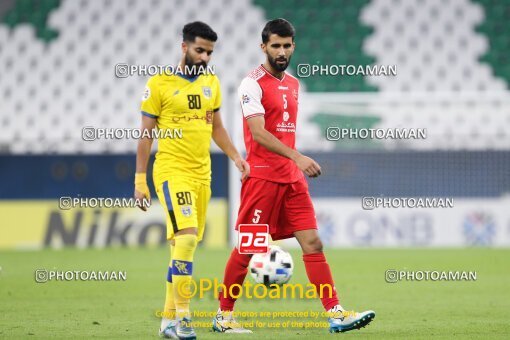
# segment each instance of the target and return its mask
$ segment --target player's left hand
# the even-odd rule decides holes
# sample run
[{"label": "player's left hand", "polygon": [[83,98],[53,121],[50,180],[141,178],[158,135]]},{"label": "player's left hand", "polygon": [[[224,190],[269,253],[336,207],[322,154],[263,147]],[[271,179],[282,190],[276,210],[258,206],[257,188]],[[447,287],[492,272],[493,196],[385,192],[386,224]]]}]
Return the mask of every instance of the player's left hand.
[{"label": "player's left hand", "polygon": [[235,164],[236,166],[242,174],[241,181],[244,181],[248,176],[249,178],[250,170],[250,165],[245,160],[241,158],[237,158],[235,161]]},{"label": "player's left hand", "polygon": [[[145,199],[149,200],[149,205],[151,197],[149,188],[146,181],[146,174],[144,173],[136,173],[135,176],[135,183],[134,198],[139,202],[143,201]],[[147,211],[148,206],[142,205],[138,205],[139,208],[144,211]]]}]

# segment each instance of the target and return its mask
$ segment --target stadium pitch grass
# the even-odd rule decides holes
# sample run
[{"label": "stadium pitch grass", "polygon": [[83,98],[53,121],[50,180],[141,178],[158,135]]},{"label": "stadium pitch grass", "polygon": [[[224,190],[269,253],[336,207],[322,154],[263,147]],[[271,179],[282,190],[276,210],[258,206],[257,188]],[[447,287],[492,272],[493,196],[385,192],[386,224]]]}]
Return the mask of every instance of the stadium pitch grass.
[{"label": "stadium pitch grass", "polygon": [[[510,338],[510,324],[508,314],[510,307],[510,249],[471,248],[458,250],[448,249],[421,249],[387,250],[380,249],[326,250],[326,255],[331,266],[342,306],[359,311],[371,309],[376,311],[376,319],[366,328],[341,334],[330,334],[325,328],[253,328],[254,335],[235,335],[212,333],[210,325],[211,317],[193,319],[208,324],[208,328],[196,328],[199,339],[211,339],[247,337],[270,339],[295,339],[355,336],[359,338],[444,338]],[[163,248],[155,249],[53,250],[15,252],[0,251],[0,338],[86,338],[95,337],[109,339],[133,338],[140,339],[156,338],[160,320],[155,314],[163,308],[168,250]],[[477,271],[477,281],[451,282],[406,281],[388,284],[384,279],[387,269],[408,270],[428,270]],[[127,281],[52,281],[45,283],[35,283],[36,269],[61,270],[127,271]],[[284,300],[272,300],[240,299],[235,308],[239,312],[311,311],[322,312],[319,299],[303,300],[288,298]],[[221,282],[224,266],[229,254],[228,250],[208,250],[199,248],[196,253],[194,268],[194,278],[217,278]],[[218,302],[209,294],[202,299],[193,298],[192,310],[212,313],[218,309]],[[289,283],[308,283],[299,250],[291,251],[295,264],[294,275]],[[291,318],[257,319],[262,322],[283,322]],[[292,321],[308,322],[313,320],[296,318]],[[254,318],[238,318],[242,322],[250,321]]]}]

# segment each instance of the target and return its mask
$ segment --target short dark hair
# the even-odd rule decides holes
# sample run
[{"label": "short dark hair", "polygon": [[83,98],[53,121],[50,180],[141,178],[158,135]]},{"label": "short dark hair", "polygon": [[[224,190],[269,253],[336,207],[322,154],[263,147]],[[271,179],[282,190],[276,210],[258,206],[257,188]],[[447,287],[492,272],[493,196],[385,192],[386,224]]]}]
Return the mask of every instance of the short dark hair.
[{"label": "short dark hair", "polygon": [[194,42],[196,37],[198,37],[214,42],[217,40],[217,34],[213,31],[211,27],[203,22],[199,21],[195,21],[187,24],[184,26],[182,31],[183,35],[183,41],[190,42]]},{"label": "short dark hair", "polygon": [[285,19],[281,18],[277,18],[267,22],[262,32],[262,42],[267,43],[271,34],[276,34],[281,37],[292,37],[292,40],[294,40],[295,30],[293,26],[290,22]]}]

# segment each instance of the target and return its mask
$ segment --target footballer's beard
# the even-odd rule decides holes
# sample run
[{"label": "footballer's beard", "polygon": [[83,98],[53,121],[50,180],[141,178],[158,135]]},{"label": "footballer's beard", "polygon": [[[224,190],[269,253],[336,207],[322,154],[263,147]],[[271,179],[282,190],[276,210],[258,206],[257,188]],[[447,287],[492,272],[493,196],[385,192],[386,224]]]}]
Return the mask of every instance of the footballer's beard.
[{"label": "footballer's beard", "polygon": [[[279,72],[282,72],[286,70],[290,62],[291,58],[291,56],[287,57],[289,58],[281,57],[273,58],[269,55],[268,54],[268,59],[269,63],[273,69]],[[278,63],[278,61],[283,61],[286,63]]]},{"label": "footballer's beard", "polygon": [[204,73],[206,69],[207,65],[207,63],[203,61],[202,62],[194,63],[192,58],[187,54],[185,56],[185,70],[186,75],[191,76],[196,76],[196,75]]}]

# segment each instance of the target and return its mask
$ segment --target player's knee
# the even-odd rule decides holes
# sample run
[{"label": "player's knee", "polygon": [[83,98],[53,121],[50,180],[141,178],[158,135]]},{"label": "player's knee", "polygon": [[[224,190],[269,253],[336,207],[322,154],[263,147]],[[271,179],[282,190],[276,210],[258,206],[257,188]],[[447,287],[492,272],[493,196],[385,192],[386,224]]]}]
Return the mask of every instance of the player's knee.
[{"label": "player's knee", "polygon": [[323,251],[323,245],[319,237],[315,237],[303,242],[302,247],[303,253],[306,254],[319,253]]},{"label": "player's knee", "polygon": [[197,235],[191,234],[180,234],[175,236],[175,244],[176,248],[193,252],[196,248],[198,243],[198,239]]}]

